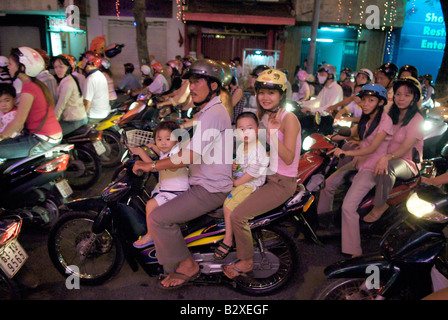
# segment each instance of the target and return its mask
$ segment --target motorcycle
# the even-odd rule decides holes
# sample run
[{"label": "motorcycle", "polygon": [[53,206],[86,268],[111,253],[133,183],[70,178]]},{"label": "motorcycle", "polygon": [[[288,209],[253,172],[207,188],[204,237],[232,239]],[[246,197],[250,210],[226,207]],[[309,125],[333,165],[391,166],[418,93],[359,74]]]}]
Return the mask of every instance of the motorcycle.
[{"label": "motorcycle", "polygon": [[422,185],[409,196],[405,205],[400,209],[404,211],[404,217],[390,227],[381,240],[379,252],[338,262],[326,268],[325,273],[328,277],[327,281],[314,292],[313,299],[320,300],[365,300],[420,299],[431,293],[433,289],[440,290],[436,286],[436,280],[443,278],[444,285],[448,285],[448,253],[446,249],[447,240],[442,230],[448,225],[447,194],[437,187]]},{"label": "motorcycle", "polygon": [[[324,187],[325,181],[332,173],[336,171],[339,159],[332,154],[328,156],[327,152],[339,146],[337,142],[333,141],[329,138],[317,133],[314,133],[304,139],[303,148],[309,150],[302,155],[299,164],[299,168],[298,181],[306,186],[306,189],[311,192],[318,198],[319,191]],[[407,180],[397,180],[388,198],[388,202],[390,209],[383,215],[381,219],[374,223],[366,223],[361,219],[360,223],[361,233],[366,234],[383,234],[386,227],[394,223],[397,217],[394,207],[401,203],[417,185],[417,177]],[[321,230],[317,230],[317,234],[322,237],[332,237],[340,235],[341,217],[340,207],[341,207],[346,190],[350,187],[352,179],[355,173],[346,175],[343,185],[339,188],[340,192],[335,193],[334,206],[336,208],[333,212],[322,214],[319,218],[327,223],[320,223]],[[364,198],[361,202],[358,208],[358,213],[362,217],[369,213],[373,206],[373,201],[375,189],[372,189]],[[421,175],[428,177],[432,177],[436,175],[437,171],[432,161],[423,161],[421,164]],[[337,133],[343,136],[348,136],[349,128],[340,128]],[[420,162],[417,155],[415,155],[415,161]],[[314,227],[318,222],[314,222]]]},{"label": "motorcycle", "polygon": [[[151,198],[144,188],[150,174],[136,175],[131,171],[135,160],[129,159],[123,165],[115,180],[97,197],[78,200],[65,204],[60,208],[65,212],[50,231],[48,242],[49,255],[54,265],[62,275],[77,275],[83,284],[101,284],[118,273],[126,258],[132,269],[136,272],[139,264],[149,276],[161,276],[164,268],[158,264],[154,244],[142,249],[135,249],[132,244],[142,234],[146,233],[145,203]],[[314,235],[313,239],[318,241],[307,221],[306,213],[315,198],[302,186],[298,192],[283,205],[250,221],[255,247],[254,278],[247,280],[230,280],[222,274],[222,266],[236,261],[236,252],[231,252],[224,260],[214,261],[213,255],[219,241],[225,236],[225,225],[221,210],[211,212],[181,226],[186,243],[192,252],[192,256],[200,266],[201,276],[193,284],[212,284],[227,283],[248,294],[255,295],[267,294],[282,287],[293,278],[299,263],[299,255],[297,239],[290,232],[288,223],[292,223],[309,235]]]},{"label": "motorcycle", "polygon": [[65,202],[73,192],[70,186],[64,176],[69,162],[69,153],[73,150],[73,145],[64,144],[55,147],[45,153],[19,159],[9,159],[0,165],[0,208],[10,214],[18,215],[24,219],[25,224],[37,226],[46,226],[52,223],[59,215],[58,207]]},{"label": "motorcycle", "polygon": [[74,144],[74,148],[70,151],[70,159],[66,173],[67,180],[72,188],[77,190],[89,188],[97,182],[101,174],[102,168],[100,158],[100,156],[106,152],[106,149],[101,141],[102,131],[95,130],[91,125],[85,125],[63,137],[62,143]]}]

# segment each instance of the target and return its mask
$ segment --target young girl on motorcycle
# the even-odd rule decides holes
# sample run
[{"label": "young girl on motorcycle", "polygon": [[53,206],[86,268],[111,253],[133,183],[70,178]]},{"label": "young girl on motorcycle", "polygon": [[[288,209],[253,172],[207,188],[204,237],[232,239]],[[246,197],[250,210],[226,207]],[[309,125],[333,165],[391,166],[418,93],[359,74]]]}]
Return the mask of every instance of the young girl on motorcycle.
[{"label": "young girl on motorcycle", "polygon": [[383,110],[384,105],[387,101],[387,91],[381,85],[375,84],[369,84],[364,86],[358,94],[361,99],[361,106],[363,110],[363,114],[358,124],[351,129],[352,136],[358,135],[361,141],[360,148],[355,150],[349,150],[345,151],[338,148],[329,151],[339,157],[343,154],[347,156],[354,156],[353,161],[340,168],[327,179],[325,183],[325,187],[320,193],[320,197],[317,210],[318,214],[327,213],[333,211],[333,201],[334,195],[339,186],[343,183],[344,177],[351,171],[358,171],[354,177],[351,185],[345,196],[342,206],[342,251],[343,253],[355,256],[362,254],[359,225],[359,217],[357,210],[359,204],[367,193],[374,187],[375,183],[374,169],[377,162],[387,151],[388,141],[392,133],[392,120]]},{"label": "young girl on motorcycle", "polygon": [[[188,171],[186,167],[170,170],[159,170],[159,181],[151,194],[151,198],[146,205],[146,212],[147,218],[153,210],[172,199],[189,188]],[[176,121],[161,121],[154,130],[155,141],[156,145],[150,144],[147,146],[159,155],[159,159],[163,159],[179,152],[179,145],[172,133],[175,130],[180,128]],[[133,243],[135,248],[143,248],[153,241],[149,232],[148,232]],[[141,159],[146,162],[152,162],[152,161],[143,148],[131,148],[132,153],[140,156]]]},{"label": "young girl on motorcycle", "polygon": [[412,151],[414,147],[419,152],[420,160],[423,153],[423,125],[424,119],[419,110],[419,103],[421,95],[421,87],[419,81],[413,77],[397,78],[394,84],[394,102],[389,113],[393,123],[393,135],[387,150],[387,154],[380,158],[375,168],[376,180],[376,189],[374,201],[374,207],[370,213],[363,218],[364,221],[371,223],[377,221],[388,208],[386,201],[391,190],[397,178],[407,180],[417,175],[419,170],[413,160]]},{"label": "young girl on motorcycle", "polygon": [[243,112],[236,118],[237,137],[242,142],[237,149],[236,154],[236,160],[233,164],[234,181],[233,182],[234,187],[226,199],[223,206],[223,210],[226,227],[225,230],[225,236],[223,240],[215,250],[214,259],[221,260],[227,256],[232,246],[232,240],[233,236],[232,227],[230,220],[233,210],[251,194],[265,183],[267,167],[269,163],[269,159],[264,148],[258,140],[258,119],[255,113],[249,112]]},{"label": "young girl on motorcycle", "polygon": [[223,271],[227,277],[232,279],[247,276],[253,269],[254,246],[248,220],[275,208],[279,206],[294,194],[297,188],[296,177],[298,173],[298,165],[300,157],[301,141],[300,123],[295,115],[284,110],[286,95],[286,75],[279,70],[269,69],[261,72],[255,83],[256,96],[258,107],[258,118],[266,124],[270,147],[270,165],[266,179],[266,183],[254,192],[245,200],[234,209],[230,218],[236,246],[238,262],[224,267]]}]

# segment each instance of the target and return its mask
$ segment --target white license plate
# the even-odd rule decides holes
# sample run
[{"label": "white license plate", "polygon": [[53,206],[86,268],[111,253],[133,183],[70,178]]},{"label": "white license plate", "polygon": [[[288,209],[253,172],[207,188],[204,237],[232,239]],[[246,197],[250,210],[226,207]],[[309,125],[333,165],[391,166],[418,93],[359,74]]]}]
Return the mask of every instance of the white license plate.
[{"label": "white license plate", "polygon": [[103,144],[102,141],[98,140],[98,141],[93,142],[93,145],[97,154],[100,155],[101,155],[106,152],[106,149]]},{"label": "white license plate", "polygon": [[72,188],[71,187],[66,179],[63,179],[56,183],[56,186],[62,197],[65,198],[69,197],[73,192]]},{"label": "white license plate", "polygon": [[14,239],[4,246],[5,247],[0,248],[0,267],[9,278],[12,278],[20,269],[24,264],[28,257],[27,253],[20,244],[17,239]]}]

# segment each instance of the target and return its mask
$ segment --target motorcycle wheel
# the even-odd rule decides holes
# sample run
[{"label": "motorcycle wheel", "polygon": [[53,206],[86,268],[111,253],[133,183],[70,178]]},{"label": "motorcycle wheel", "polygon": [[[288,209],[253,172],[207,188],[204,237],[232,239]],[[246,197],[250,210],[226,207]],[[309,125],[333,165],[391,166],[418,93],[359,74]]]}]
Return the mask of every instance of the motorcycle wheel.
[{"label": "motorcycle wheel", "polygon": [[102,166],[108,168],[117,166],[120,162],[123,154],[125,150],[124,146],[120,140],[120,135],[117,131],[108,129],[102,132],[102,141],[107,151],[100,157]]},{"label": "motorcycle wheel", "polygon": [[[274,226],[259,230],[253,230],[254,246],[260,250],[260,242],[265,251],[271,254],[267,254],[260,253],[261,261],[254,257],[254,277],[246,279],[235,279],[236,289],[253,296],[256,296],[269,294],[279,289],[288,283],[293,277],[299,266],[299,250],[297,241],[294,237],[286,228]],[[275,261],[268,256],[275,255]]]},{"label": "motorcycle wheel", "polygon": [[378,296],[378,290],[372,289],[368,290],[363,288],[364,287],[365,279],[361,278],[343,278],[339,279],[329,279],[326,281],[313,293],[312,300],[375,300]]},{"label": "motorcycle wheel", "polygon": [[71,187],[76,190],[89,188],[97,182],[101,174],[101,164],[100,159],[94,151],[87,148],[81,147],[77,147],[72,150],[70,158],[65,175]]},{"label": "motorcycle wheel", "polygon": [[93,234],[92,229],[96,217],[96,213],[90,212],[72,212],[62,215],[50,231],[48,239],[48,249],[51,260],[58,271],[65,277],[72,276],[78,277],[81,284],[92,285],[96,285],[101,284],[114,276],[120,271],[124,261],[124,253],[121,243],[114,234],[107,230],[100,234]]}]

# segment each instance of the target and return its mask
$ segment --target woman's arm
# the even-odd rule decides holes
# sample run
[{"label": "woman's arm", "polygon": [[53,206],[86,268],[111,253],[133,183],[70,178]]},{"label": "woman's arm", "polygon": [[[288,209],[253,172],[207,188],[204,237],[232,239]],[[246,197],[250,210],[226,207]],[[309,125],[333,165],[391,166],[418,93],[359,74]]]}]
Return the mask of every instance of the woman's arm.
[{"label": "woman's arm", "polygon": [[370,145],[364,148],[353,150],[349,150],[342,152],[344,153],[348,156],[365,156],[374,153],[376,150],[386,138],[387,137],[387,133],[383,131],[381,131],[376,135],[374,139]]},{"label": "woman's arm", "polygon": [[[286,114],[280,124],[281,115],[282,115],[284,111],[279,111],[274,119],[269,120],[268,128],[271,138],[271,143],[277,151],[280,158],[288,165],[292,163],[294,159],[296,147],[297,137],[300,131],[300,124],[297,118],[294,114],[290,113]],[[282,143],[278,138],[278,130],[282,130],[284,136],[284,140]]]}]

